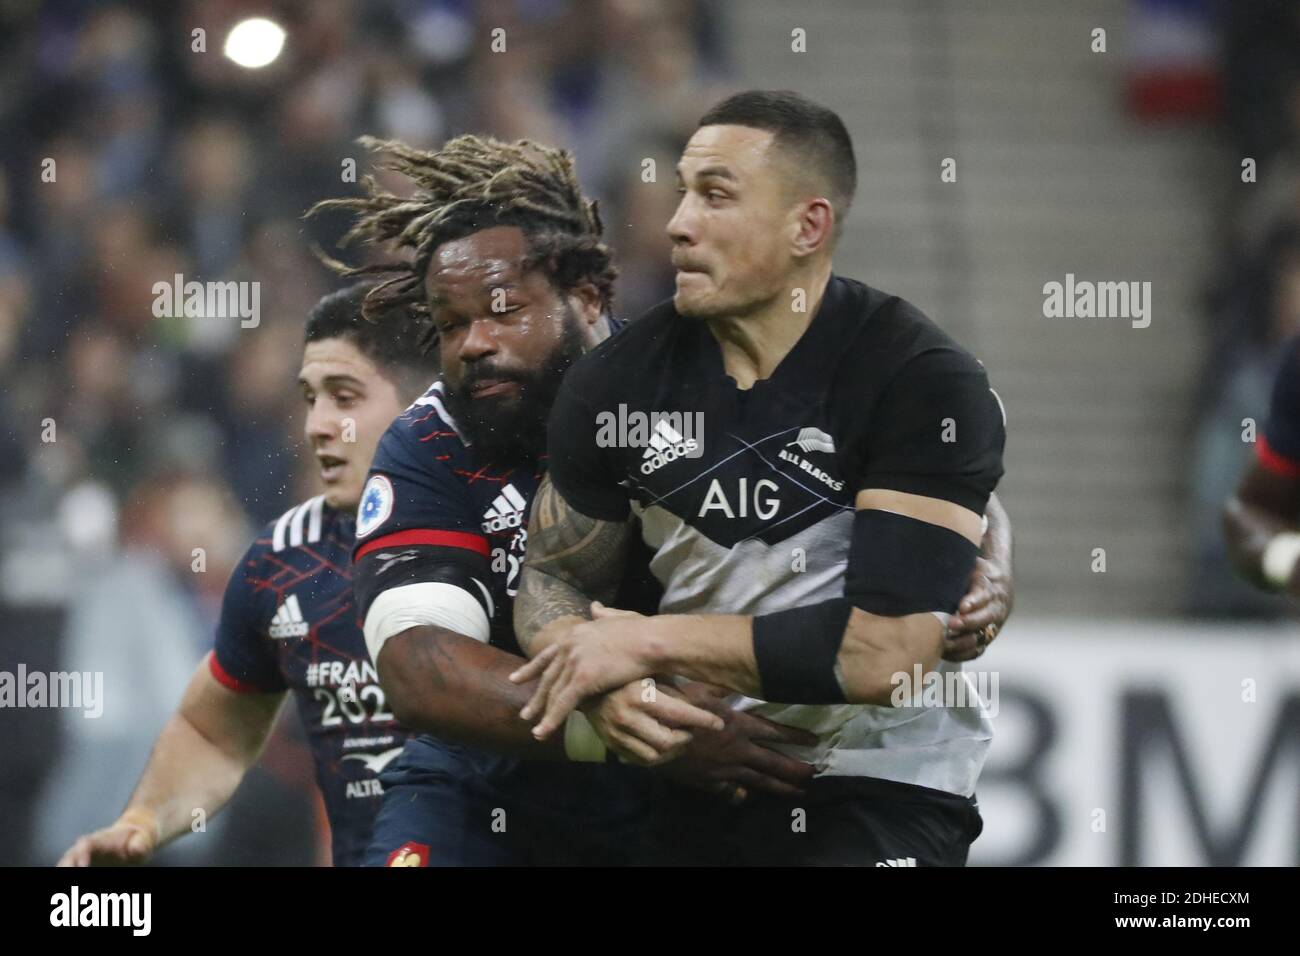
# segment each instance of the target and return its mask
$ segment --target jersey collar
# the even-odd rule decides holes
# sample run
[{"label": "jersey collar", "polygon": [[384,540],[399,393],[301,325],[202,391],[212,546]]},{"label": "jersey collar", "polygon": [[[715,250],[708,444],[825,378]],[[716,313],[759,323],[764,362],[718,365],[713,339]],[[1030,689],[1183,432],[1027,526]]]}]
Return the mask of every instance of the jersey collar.
[{"label": "jersey collar", "polygon": [[[768,378],[755,381],[753,388],[767,387],[772,382],[785,389],[808,394],[821,394],[828,382],[828,374],[845,342],[851,310],[848,306],[850,297],[849,283],[832,273],[819,306],[808,327]],[[695,323],[696,341],[691,351],[695,357],[694,367],[707,377],[728,383],[739,391],[734,379],[724,371],[720,346],[704,322],[679,317],[679,321]]]}]

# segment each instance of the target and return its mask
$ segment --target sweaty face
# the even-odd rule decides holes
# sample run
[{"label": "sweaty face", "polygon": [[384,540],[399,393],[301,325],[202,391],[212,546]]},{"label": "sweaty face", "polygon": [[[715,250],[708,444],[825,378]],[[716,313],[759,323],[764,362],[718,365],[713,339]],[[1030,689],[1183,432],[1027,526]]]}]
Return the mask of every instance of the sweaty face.
[{"label": "sweaty face", "polygon": [[584,349],[583,320],[599,312],[597,303],[560,295],[541,271],[522,272],[521,265],[529,250],[523,232],[514,226],[495,226],[443,244],[436,249],[425,281],[432,319],[437,327],[448,409],[481,461],[508,464],[534,457],[545,451],[545,422],[564,373]]},{"label": "sweaty face", "polygon": [[689,140],[677,169],[681,200],[666,229],[673,243],[672,261],[676,270],[675,308],[681,315],[703,318],[743,315],[767,303],[782,292],[795,263],[788,246],[797,229],[797,205],[790,199],[790,171],[785,160],[771,150],[773,133],[741,126],[718,125],[699,128]]},{"label": "sweaty face", "polygon": [[327,503],[342,510],[355,510],[377,445],[388,425],[403,411],[404,405],[394,384],[380,372],[377,366],[349,340],[335,337],[310,342],[306,345],[298,384],[307,407],[305,435],[316,459]]}]

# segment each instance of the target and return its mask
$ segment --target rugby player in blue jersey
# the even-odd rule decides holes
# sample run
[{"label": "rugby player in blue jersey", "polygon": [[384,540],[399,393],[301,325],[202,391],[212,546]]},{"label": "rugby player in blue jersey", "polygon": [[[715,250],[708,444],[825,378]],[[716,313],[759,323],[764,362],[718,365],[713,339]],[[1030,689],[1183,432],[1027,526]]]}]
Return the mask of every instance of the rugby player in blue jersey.
[{"label": "rugby player in blue jersey", "polygon": [[1274,383],[1268,413],[1257,440],[1253,459],[1247,466],[1234,493],[1225,504],[1223,519],[1229,554],[1240,573],[1259,588],[1294,595],[1300,594],[1300,337],[1288,342]]},{"label": "rugby player in blue jersey", "polygon": [[382,791],[376,776],[398,753],[409,735],[395,720],[367,654],[352,594],[351,563],[356,509],[372,455],[383,430],[436,377],[436,363],[417,346],[425,327],[411,313],[393,312],[376,323],[363,320],[360,307],[368,287],[360,284],[325,297],[308,316],[299,385],[306,408],[305,437],[318,464],[323,493],[289,509],[261,532],[229,579],[213,650],[196,670],[177,712],[163,729],[129,804],[115,823],[78,839],[58,862],[72,866],[145,861],[161,846],[190,831],[196,809],[210,816],[223,807],[257,758],[290,691],[308,736],[331,829],[334,865],[357,865],[368,842]]}]

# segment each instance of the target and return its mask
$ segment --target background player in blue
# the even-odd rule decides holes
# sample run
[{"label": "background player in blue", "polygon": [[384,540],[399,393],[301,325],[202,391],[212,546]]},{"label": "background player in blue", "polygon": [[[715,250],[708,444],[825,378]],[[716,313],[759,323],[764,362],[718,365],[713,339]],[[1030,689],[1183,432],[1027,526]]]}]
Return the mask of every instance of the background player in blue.
[{"label": "background player in blue", "polygon": [[1240,480],[1236,493],[1226,503],[1223,523],[1231,557],[1242,574],[1259,587],[1300,597],[1300,337],[1288,343],[1274,386],[1266,423],[1256,438],[1254,457]]},{"label": "background player in blue", "polygon": [[[945,633],[977,566],[988,500],[1002,472],[1003,413],[980,364],[909,303],[832,273],[832,252],[855,190],[856,168],[850,137],[838,115],[793,93],[754,91],[731,96],[703,116],[678,165],[681,201],[669,225],[677,294],[575,364],[560,389],[549,424],[550,469],[536,503],[515,618],[520,641],[535,659],[514,677],[543,682],[523,713],[545,740],[583,699],[627,682],[663,673],[723,685],[745,696],[736,705],[817,732],[818,744],[795,752],[818,768],[801,801],[764,800],[709,818],[687,802],[670,823],[672,839],[699,863],[870,863],[905,858],[931,864],[960,864],[981,825],[972,797],[993,729],[972,684],[942,657]],[[665,590],[657,617],[603,611],[592,599],[610,603],[620,563],[638,538],[655,552],[651,567]],[[927,672],[964,691],[938,706],[898,706],[896,676]],[[640,439],[602,437],[602,416],[660,418]],[[700,423],[688,443],[671,419]]]},{"label": "background player in blue", "polygon": [[227,801],[258,756],[286,696],[291,690],[309,739],[331,829],[334,864],[356,866],[368,841],[381,794],[376,774],[399,752],[408,734],[395,721],[368,656],[352,596],[350,555],[354,540],[354,515],[372,453],[385,426],[436,376],[436,364],[416,346],[425,327],[409,313],[393,313],[377,324],[361,318],[361,302],[368,288],[360,284],[322,299],[308,317],[299,386],[307,407],[305,436],[317,461],[324,493],[293,507],[263,530],[233,573],[225,595],[214,649],[193,676],[178,711],[162,732],[126,810],[113,825],[78,839],[59,862],[69,865],[143,861],[158,847],[190,831],[195,808],[214,815]]}]

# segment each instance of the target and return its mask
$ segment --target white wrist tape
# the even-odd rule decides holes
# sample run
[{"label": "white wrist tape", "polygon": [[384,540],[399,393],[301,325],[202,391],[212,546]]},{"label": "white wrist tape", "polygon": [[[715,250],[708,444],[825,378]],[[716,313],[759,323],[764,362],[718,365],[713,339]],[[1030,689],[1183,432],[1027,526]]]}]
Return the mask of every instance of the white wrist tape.
[{"label": "white wrist tape", "polygon": [[565,731],[565,750],[569,760],[577,762],[606,762],[607,747],[584,714],[575,710],[566,718]]},{"label": "white wrist tape", "polygon": [[1261,566],[1264,577],[1275,587],[1281,588],[1287,585],[1297,561],[1300,557],[1300,532],[1282,532],[1273,537],[1265,549],[1262,558]]},{"label": "white wrist tape", "polygon": [[380,650],[388,639],[412,627],[425,625],[441,627],[486,643],[490,636],[490,624],[487,613],[471,593],[455,585],[442,582],[423,582],[404,585],[384,591],[377,596],[368,610],[363,628],[366,645],[372,661],[377,664]]}]

